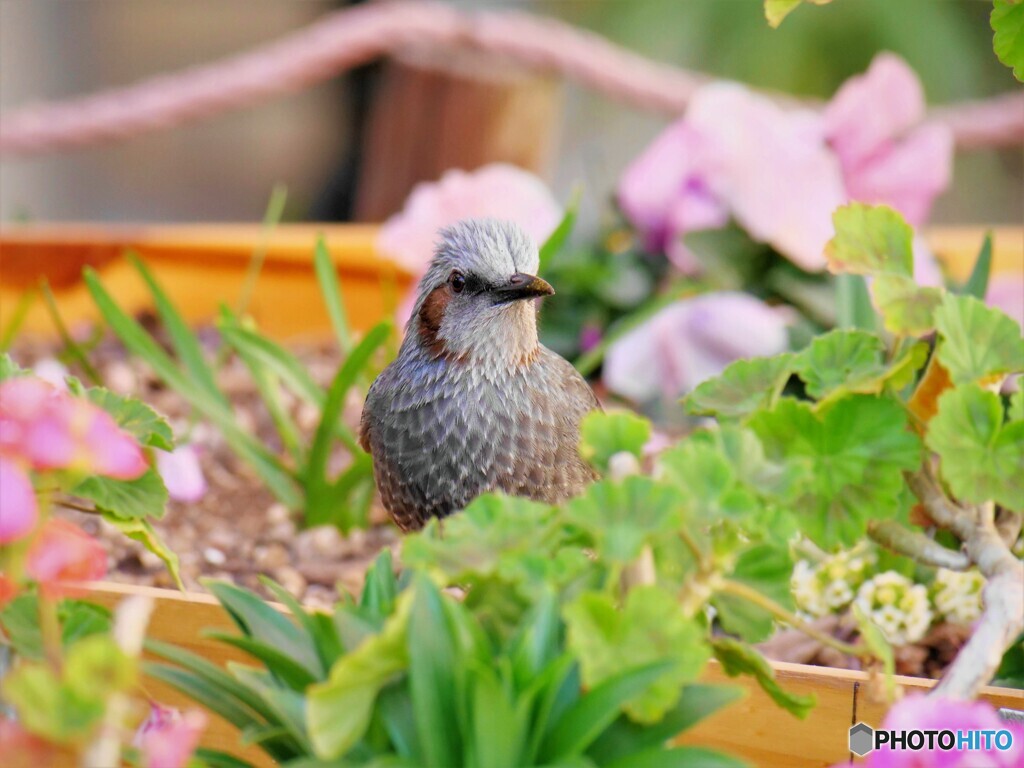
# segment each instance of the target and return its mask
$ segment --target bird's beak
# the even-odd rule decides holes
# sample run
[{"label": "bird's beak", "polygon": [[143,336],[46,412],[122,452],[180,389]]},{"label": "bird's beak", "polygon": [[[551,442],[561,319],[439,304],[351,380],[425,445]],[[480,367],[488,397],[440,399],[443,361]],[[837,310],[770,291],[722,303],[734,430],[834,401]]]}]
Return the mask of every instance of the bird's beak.
[{"label": "bird's beak", "polygon": [[556,292],[548,282],[539,277],[523,273],[514,273],[506,284],[493,289],[496,303],[508,303],[514,301],[552,295]]}]

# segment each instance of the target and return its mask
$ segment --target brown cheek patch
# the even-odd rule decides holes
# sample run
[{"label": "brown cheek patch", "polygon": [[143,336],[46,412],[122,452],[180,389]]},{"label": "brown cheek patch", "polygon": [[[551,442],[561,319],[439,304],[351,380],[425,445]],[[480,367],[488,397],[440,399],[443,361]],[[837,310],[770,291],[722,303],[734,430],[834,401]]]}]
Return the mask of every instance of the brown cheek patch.
[{"label": "brown cheek patch", "polygon": [[448,354],[444,341],[440,338],[439,333],[445,312],[451,297],[447,284],[436,288],[426,297],[418,313],[419,325],[418,331],[424,348],[437,358]]}]

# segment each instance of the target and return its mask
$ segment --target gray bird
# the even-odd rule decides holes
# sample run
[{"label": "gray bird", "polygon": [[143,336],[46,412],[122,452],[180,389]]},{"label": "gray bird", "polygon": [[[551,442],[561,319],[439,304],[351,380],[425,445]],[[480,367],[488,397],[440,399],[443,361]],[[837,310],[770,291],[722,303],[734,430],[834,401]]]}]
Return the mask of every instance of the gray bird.
[{"label": "gray bird", "polygon": [[551,285],[535,275],[539,266],[538,249],[517,225],[495,220],[466,220],[444,230],[430,266],[420,283],[417,298],[398,356],[371,385],[362,414],[359,442],[373,457],[375,478],[384,506],[402,530],[420,529],[431,517],[442,518],[465,507],[475,496],[493,489],[550,503],[576,496],[597,475],[578,453],[580,419],[600,405],[588,384],[568,362],[538,342],[536,298],[555,293]]}]

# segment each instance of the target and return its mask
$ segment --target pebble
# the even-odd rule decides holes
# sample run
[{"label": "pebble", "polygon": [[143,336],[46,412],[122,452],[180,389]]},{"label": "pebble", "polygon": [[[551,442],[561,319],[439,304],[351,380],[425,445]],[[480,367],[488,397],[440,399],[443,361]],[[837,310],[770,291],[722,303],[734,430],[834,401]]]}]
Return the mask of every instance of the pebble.
[{"label": "pebble", "polygon": [[286,590],[295,597],[301,598],[308,587],[305,579],[295,568],[285,565],[273,570],[272,575],[274,579]]},{"label": "pebble", "polygon": [[139,382],[135,373],[126,361],[111,361],[104,370],[104,383],[107,388],[119,394],[137,396]]},{"label": "pebble", "polygon": [[267,521],[273,524],[292,521],[291,513],[285,505],[280,503],[274,503],[267,508]]},{"label": "pebble", "polygon": [[332,559],[339,557],[344,547],[344,540],[336,527],[329,525],[324,525],[302,531],[295,537],[293,548],[297,561]]},{"label": "pebble", "polygon": [[227,558],[224,552],[215,547],[206,547],[203,551],[203,556],[206,561],[212,565],[222,565],[226,562]]},{"label": "pebble", "polygon": [[255,547],[253,551],[253,560],[260,570],[265,571],[272,571],[283,566],[287,565],[290,559],[288,549],[277,542]]},{"label": "pebble", "polygon": [[302,600],[307,607],[321,609],[331,609],[335,603],[336,599],[334,590],[328,587],[317,584],[312,584],[307,587]]}]

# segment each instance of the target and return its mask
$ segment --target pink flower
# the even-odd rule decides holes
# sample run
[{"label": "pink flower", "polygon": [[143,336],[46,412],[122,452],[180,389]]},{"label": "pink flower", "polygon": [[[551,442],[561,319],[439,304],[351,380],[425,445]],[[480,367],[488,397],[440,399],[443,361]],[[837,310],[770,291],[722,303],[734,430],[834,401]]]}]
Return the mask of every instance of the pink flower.
[{"label": "pink flower", "polygon": [[881,53],[874,59],[867,72],[846,82],[835,95],[823,113],[825,135],[839,158],[849,196],[859,201],[887,204],[899,210],[912,225],[920,225],[926,220],[934,199],[950,182],[954,140],[949,129],[936,123],[922,123],[925,117],[925,101],[922,87],[915,73],[903,60],[893,54]]},{"label": "pink flower", "polygon": [[157,468],[172,499],[187,502],[198,502],[207,492],[207,485],[199,461],[196,449],[190,445],[176,447],[172,452],[156,451]]},{"label": "pink flower", "polygon": [[182,714],[179,710],[152,702],[150,714],[146,721],[140,726],[133,740],[133,745],[140,749],[142,755],[144,768],[184,768],[198,744],[201,734],[207,723],[207,717],[203,711],[196,709],[190,710]]},{"label": "pink flower", "polygon": [[38,509],[34,490],[31,481],[21,465],[13,459],[0,455],[0,545],[25,537],[34,527],[38,517]]},{"label": "pink flower", "polygon": [[86,400],[74,397],[35,377],[15,377],[0,384],[0,453],[20,458],[38,469],[70,469],[122,479],[133,479],[146,471],[147,465],[141,448],[132,436],[120,429],[111,416]]},{"label": "pink flower", "polygon": [[67,586],[68,582],[88,581],[102,578],[106,572],[106,553],[99,542],[77,526],[67,521],[56,519],[49,519],[31,544],[26,561],[26,574],[39,583],[42,594],[55,598],[71,594],[75,591]]},{"label": "pink flower", "polygon": [[953,749],[948,751],[937,749],[915,751],[896,749],[886,745],[871,753],[865,765],[871,768],[1011,768],[1024,764],[1024,727],[1002,720],[991,705],[983,701],[966,702],[921,695],[910,695],[894,705],[885,718],[882,728],[887,730],[906,731],[916,730],[929,731],[987,730],[992,731],[1008,730],[1012,735],[1012,747],[1002,752],[993,745],[990,749],[968,750]]},{"label": "pink flower", "polygon": [[418,184],[411,192],[402,211],[389,218],[382,227],[378,241],[379,249],[417,276],[423,273],[432,258],[440,229],[466,218],[496,218],[517,222],[537,244],[543,243],[559,223],[563,212],[547,186],[536,176],[512,165],[496,163],[468,172],[461,170],[448,170],[438,181]]},{"label": "pink flower", "polygon": [[623,336],[610,346],[604,360],[603,381],[610,391],[639,402],[649,401],[660,395],[670,400],[692,390],[698,383],[718,374],[731,362],[739,358],[780,353],[788,347],[787,325],[790,320],[786,311],[770,307],[748,294],[736,292],[710,293],[679,301],[662,310],[646,322]]}]

